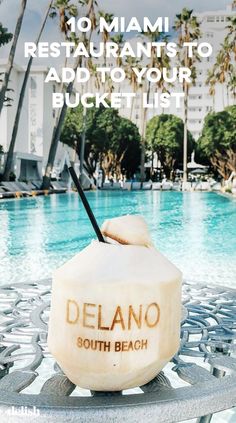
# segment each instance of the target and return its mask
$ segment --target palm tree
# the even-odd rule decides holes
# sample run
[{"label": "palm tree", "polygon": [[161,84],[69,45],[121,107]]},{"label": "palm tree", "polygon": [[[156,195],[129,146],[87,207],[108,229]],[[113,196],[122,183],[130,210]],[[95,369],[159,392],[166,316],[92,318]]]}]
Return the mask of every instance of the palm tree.
[{"label": "palm tree", "polygon": [[8,32],[7,28],[3,27],[2,23],[0,23],[0,47],[6,44],[7,44],[12,40],[13,34],[9,33]]},{"label": "palm tree", "polygon": [[216,89],[217,79],[215,69],[215,67],[212,68],[214,69],[208,70],[208,75],[206,81],[206,85],[209,86],[209,95],[212,96],[213,102],[213,111],[215,111],[215,101]]},{"label": "palm tree", "polygon": [[[42,185],[42,189],[48,189],[50,186],[50,180],[57,149],[58,144],[63,125],[66,115],[67,110],[67,106],[65,102],[64,103],[54,127],[52,137],[48,158]],[[83,0],[79,3],[86,5],[87,9],[86,17],[90,18],[90,15],[94,19],[95,7],[97,4],[96,0]],[[75,62],[73,69],[76,72],[77,68],[82,66],[82,56],[78,56]],[[73,91],[74,81],[68,84],[66,89],[66,93],[70,95]],[[82,36],[85,43],[86,37],[84,32]],[[93,27],[89,36],[88,37],[90,40],[93,31]]]},{"label": "palm tree", "polygon": [[68,35],[69,29],[67,22],[71,16],[76,17],[77,15],[77,6],[75,5],[70,3],[70,0],[55,0],[53,5],[51,9],[50,17],[53,18],[59,16],[59,24],[61,33],[64,34],[64,37],[66,41]]},{"label": "palm tree", "polygon": [[227,97],[227,105],[229,105],[229,85],[230,75],[234,68],[231,62],[231,47],[229,42],[226,38],[221,46],[221,48],[216,57],[216,61],[213,67],[213,71],[216,77],[217,82],[222,85],[222,96],[223,104],[225,107],[225,87],[226,85]]},{"label": "palm tree", "polygon": [[[13,98],[9,97],[9,95],[8,93],[15,91],[13,89],[8,87],[6,91],[4,102],[4,106],[7,107],[9,107],[13,104],[11,104],[13,100]],[[0,83],[4,82],[3,81],[2,77],[4,74],[4,72],[0,72]]]},{"label": "palm tree", "polygon": [[229,85],[230,75],[233,71],[234,67],[231,62],[231,46],[227,39],[225,39],[222,48],[221,53],[220,51],[221,67],[222,83],[226,82],[227,100],[227,106],[229,106]]},{"label": "palm tree", "polygon": [[[146,151],[145,153],[146,147],[145,148],[146,140],[146,134],[147,116],[148,110],[147,108],[143,108],[141,127],[141,138],[142,142],[141,147],[141,182],[145,182],[145,157]],[[165,65],[169,68],[169,59],[167,55],[162,52],[162,57],[157,57],[156,47],[152,47],[150,61],[148,65],[149,68],[158,68],[162,70]],[[166,35],[157,31],[155,32],[151,32],[143,33],[144,38],[151,42],[155,42],[166,41]],[[146,88],[147,94],[147,103],[149,103],[151,92],[151,83],[150,80],[147,84],[147,90]],[[158,87],[164,89],[163,80],[159,83]],[[144,80],[142,86],[142,91],[145,92],[146,84]]]},{"label": "palm tree", "polygon": [[[190,58],[188,54],[187,48],[183,46],[185,42],[193,42],[199,39],[201,34],[200,30],[200,26],[195,16],[193,16],[193,10],[189,10],[186,8],[184,8],[181,13],[176,15],[176,21],[175,19],[174,29],[179,35],[178,43],[179,45],[179,50],[178,57],[180,65],[188,68],[192,70],[192,77],[193,83],[196,79],[196,75],[195,62],[196,58]],[[188,105],[189,89],[190,87],[186,80],[183,84],[183,90],[185,95],[184,100],[184,133],[183,148],[184,152],[183,157],[183,189],[185,184],[187,181],[187,168],[188,146]]]},{"label": "palm tree", "polygon": [[[229,25],[227,26],[228,32],[226,39],[228,41],[231,48],[231,50],[234,55],[234,59],[236,60],[236,16],[235,16],[228,18]],[[236,2],[236,0],[234,1]],[[236,3],[234,4],[236,5]]]},{"label": "palm tree", "polygon": [[[161,55],[161,56],[156,58],[156,62],[155,67],[161,70],[162,72],[163,68],[165,68],[169,70],[170,70],[171,66],[170,63],[170,59],[166,53],[167,52],[163,49],[162,48]],[[157,81],[156,87],[156,91],[160,91],[162,93],[168,92],[168,88],[170,87],[174,87],[172,83],[166,83],[162,77],[158,83]],[[168,36],[163,36],[162,41],[167,43],[169,38]],[[162,109],[162,113],[164,113],[164,109]]]},{"label": "palm tree", "polygon": [[88,16],[91,22],[91,29],[90,34],[88,38],[89,42],[91,39],[91,37],[93,33],[93,31],[95,31],[97,27],[97,13],[96,8],[98,5],[97,0],[79,0],[79,3],[83,6],[87,7],[87,18]]},{"label": "palm tree", "polygon": [[[122,46],[123,48],[124,42],[124,35],[122,34],[118,34],[112,37],[111,36],[111,41],[112,41],[118,45],[118,49],[117,53],[116,64],[117,67],[120,68],[123,66],[123,62],[122,57],[120,57]],[[118,91],[120,94],[121,87],[120,83],[118,87]],[[112,85],[112,84],[113,83],[109,84]],[[113,81],[108,81],[111,82]],[[112,88],[113,90],[113,85]],[[110,91],[111,93],[111,90]]]},{"label": "palm tree", "polygon": [[[227,26],[228,32],[220,49],[216,57],[216,61],[211,72],[213,80],[222,85],[222,94],[223,106],[225,106],[225,85],[227,92],[227,105],[229,105],[229,92],[231,91],[235,100],[235,90],[234,86],[235,82],[235,65],[231,62],[236,60],[236,18],[235,16],[228,18],[229,25]],[[211,88],[214,89],[209,78],[209,83]],[[234,2],[234,6],[236,6],[236,0]]]},{"label": "palm tree", "polygon": [[94,88],[98,91],[100,90],[101,86],[101,78],[97,71],[97,67],[93,62],[91,58],[89,58],[87,62],[87,66],[90,72],[91,77],[90,80],[90,89],[91,93]]},{"label": "palm tree", "polygon": [[233,97],[234,103],[235,105],[236,99],[236,72],[234,71],[233,71],[230,76],[229,85],[230,92],[231,92]]},{"label": "palm tree", "polygon": [[122,34],[118,34],[112,37],[111,36],[111,41],[112,41],[118,45],[118,49],[117,54],[118,52],[118,57],[116,59],[116,66],[118,67],[122,67],[123,64],[122,57],[119,57],[121,52],[121,50],[124,44],[124,35]]},{"label": "palm tree", "polygon": [[[70,0],[55,0],[53,5],[51,9],[50,18],[54,18],[58,17],[59,21],[59,23],[60,31],[63,36],[65,42],[70,41],[74,41],[72,38],[72,34],[70,34],[69,28],[67,23],[71,16],[72,17],[76,17],[78,13],[78,10],[76,5],[70,3]],[[60,88],[60,92],[63,92],[64,87],[64,83],[62,81]],[[65,56],[64,67],[67,67],[68,58],[66,57]],[[58,114],[59,116],[59,111]]]},{"label": "palm tree", "polygon": [[[105,28],[102,34],[102,40],[104,44],[105,48],[104,49],[104,65],[106,68],[106,45],[110,38],[110,34]],[[114,15],[109,13],[107,13],[103,11],[99,11],[99,16],[100,18],[104,18],[107,23],[110,24],[112,21],[114,17]]]},{"label": "palm tree", "polygon": [[[229,18],[229,24],[227,28],[229,31],[227,37],[226,35],[226,40],[229,44],[231,51],[231,53],[230,58],[232,63],[232,53],[234,58],[234,63],[236,60],[236,16],[232,16],[234,17]],[[229,79],[229,88],[233,95],[234,101],[235,102],[236,95],[235,90],[235,80],[236,76],[235,69],[235,62],[231,68],[231,73]],[[233,4],[233,8],[235,8],[236,6],[236,0],[234,0]]]},{"label": "palm tree", "polygon": [[[83,41],[86,47],[89,45],[93,33],[97,27],[97,19],[96,8],[98,5],[96,0],[80,0],[80,3],[83,7],[86,6],[88,7],[87,14],[91,22],[91,30],[87,38],[83,34]],[[84,162],[85,149],[86,139],[86,128],[87,114],[87,110],[84,106],[83,111],[83,122],[81,139],[80,154],[80,180],[83,187]],[[91,57],[87,58],[84,58],[84,66],[90,70],[91,74],[94,73],[94,67],[93,62]],[[96,82],[99,83],[99,79],[96,75]],[[89,85],[86,83],[86,87]],[[79,41],[79,39],[76,40]],[[82,61],[81,64],[82,66]]]},{"label": "palm tree", "polygon": [[[136,74],[134,73],[133,68],[137,68],[140,72],[141,68],[140,61],[138,58],[134,58],[134,57],[129,56],[126,58],[125,65],[125,70],[132,92],[132,93],[136,93],[138,91],[139,87],[138,79]],[[132,102],[130,113],[130,120],[132,120],[134,107],[135,101],[136,100],[135,97],[133,97]]]},{"label": "palm tree", "polygon": [[[10,173],[12,168],[13,156],[15,145],[20,119],[22,108],[26,90],[27,85],[33,60],[33,57],[31,56],[28,63],[24,77],[20,93],[15,120],[14,123],[12,135],[10,144],[8,152],[3,176],[3,180],[8,181],[10,176]],[[45,27],[53,1],[54,0],[50,0],[40,30],[37,38],[35,44],[37,47]]]},{"label": "palm tree", "polygon": [[16,49],[17,43],[21,29],[23,19],[27,2],[27,0],[21,0],[21,5],[20,12],[18,17],[16,26],[13,38],[13,42],[10,51],[9,55],[8,62],[2,85],[0,92],[0,116],[1,114],[5,99],[5,96],[7,89],[13,65]]}]

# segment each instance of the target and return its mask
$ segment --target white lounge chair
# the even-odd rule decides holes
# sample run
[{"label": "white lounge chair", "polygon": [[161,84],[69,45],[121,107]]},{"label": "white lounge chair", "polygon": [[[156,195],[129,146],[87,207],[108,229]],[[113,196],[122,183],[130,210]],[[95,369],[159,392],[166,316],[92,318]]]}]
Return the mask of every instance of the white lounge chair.
[{"label": "white lounge chair", "polygon": [[173,186],[173,183],[171,182],[163,182],[162,185],[162,190],[164,191],[168,191],[172,190]]},{"label": "white lounge chair", "polygon": [[0,187],[0,198],[2,199],[9,198],[13,198],[15,196],[15,192],[13,192],[5,191],[4,188]]},{"label": "white lounge chair", "polygon": [[54,192],[57,193],[65,193],[67,190],[67,188],[62,185],[59,181],[51,181],[51,185],[53,189]]},{"label": "white lounge chair", "polygon": [[176,191],[180,191],[181,190],[181,186],[180,182],[174,182],[173,185],[173,190]]},{"label": "white lounge chair", "polygon": [[123,190],[127,190],[130,191],[132,187],[132,183],[130,182],[124,182],[123,185]]},{"label": "white lounge chair", "polygon": [[132,185],[132,190],[140,190],[141,188],[141,182],[133,182]]},{"label": "white lounge chair", "polygon": [[122,189],[121,188],[121,184],[118,182],[114,182],[112,186],[111,185],[111,189],[116,190]]},{"label": "white lounge chair", "polygon": [[159,182],[156,182],[152,183],[152,190],[161,190],[161,183]]},{"label": "white lounge chair", "polygon": [[202,182],[202,191],[210,191],[210,183],[208,182]]},{"label": "white lounge chair", "polygon": [[144,182],[142,188],[144,190],[151,190],[152,188],[152,183],[150,182]]},{"label": "white lounge chair", "polygon": [[205,182],[199,181],[201,182],[197,183],[194,189],[196,191],[210,191],[210,184],[209,182]]},{"label": "white lounge chair", "polygon": [[215,183],[211,184],[211,190],[213,191],[217,191],[215,192],[221,191],[221,183],[219,182],[213,182]]},{"label": "white lounge chair", "polygon": [[4,190],[10,193],[14,193],[14,196],[19,197],[25,195],[29,195],[28,192],[24,191],[17,183],[17,182],[10,181],[10,182],[3,181],[2,184]]}]

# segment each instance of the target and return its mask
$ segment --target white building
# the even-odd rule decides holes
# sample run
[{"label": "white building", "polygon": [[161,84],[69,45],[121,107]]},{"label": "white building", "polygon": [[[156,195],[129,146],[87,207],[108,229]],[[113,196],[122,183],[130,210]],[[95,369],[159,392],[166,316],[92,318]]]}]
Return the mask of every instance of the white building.
[{"label": "white building", "polygon": [[189,129],[196,140],[198,139],[202,132],[205,116],[214,108],[216,112],[223,110],[227,105],[233,105],[235,100],[232,94],[229,97],[229,101],[228,103],[226,86],[223,84],[217,84],[214,98],[209,93],[209,86],[206,85],[208,70],[211,69],[216,61],[216,57],[227,34],[227,26],[229,25],[228,18],[235,16],[236,12],[230,5],[224,10],[203,12],[195,14],[197,17],[201,25],[202,41],[209,42],[213,48],[213,55],[209,58],[201,59],[201,62],[197,66],[197,74],[198,76],[195,87],[191,87],[189,99],[189,114],[188,119]]},{"label": "white building", "polygon": [[[208,72],[213,66],[216,61],[216,57],[227,34],[228,18],[235,16],[236,12],[230,4],[225,10],[213,11],[208,11],[201,13],[193,13],[197,17],[201,26],[201,38],[198,42],[209,42],[213,48],[213,53],[210,58],[202,58],[200,63],[196,63],[197,69],[197,78],[195,86],[190,87],[188,111],[188,128],[197,141],[200,136],[203,128],[205,116],[213,109],[213,103],[215,112],[223,110],[226,106],[235,104],[235,100],[232,93],[227,100],[227,92],[225,84],[217,84],[214,99],[209,93],[209,86],[206,85],[207,76]],[[135,101],[132,117],[133,122],[137,124],[141,132],[143,110],[141,101],[142,97],[141,87],[137,93],[137,97]],[[180,110],[175,107],[175,102],[173,102],[171,108],[162,110],[161,108],[148,109],[148,120],[154,116],[163,113],[170,113],[178,116],[183,119],[184,115],[183,106]],[[130,92],[129,82],[125,81],[119,89],[122,92]],[[122,108],[120,112],[122,116],[130,118],[130,109]],[[175,82],[175,87],[170,88],[170,91],[182,92],[182,86]],[[152,84],[150,103],[153,101],[153,96],[156,90],[156,84]],[[107,67],[116,67],[115,60],[108,59]],[[139,36],[129,41],[133,44],[144,40]],[[177,66],[176,59],[173,59],[172,66]],[[114,91],[118,91],[118,85],[112,84],[116,87]],[[142,64],[145,64],[146,59]]]},{"label": "white building", "polygon": [[[41,179],[46,165],[54,126],[56,117],[56,110],[52,108],[52,93],[58,88],[52,83],[45,84],[44,82],[48,69],[44,67],[32,67],[26,90],[15,147],[13,171],[17,178],[23,180],[36,180]],[[15,64],[14,64],[10,78],[9,86],[10,90],[6,95],[12,99],[9,107],[4,106],[0,119],[0,143],[3,147],[4,152],[7,152],[10,142],[21,88],[24,76],[25,69]],[[73,152],[70,148],[59,143],[55,166],[59,170],[67,150],[72,158]],[[0,73],[5,71],[6,63],[2,61],[0,63]]]}]

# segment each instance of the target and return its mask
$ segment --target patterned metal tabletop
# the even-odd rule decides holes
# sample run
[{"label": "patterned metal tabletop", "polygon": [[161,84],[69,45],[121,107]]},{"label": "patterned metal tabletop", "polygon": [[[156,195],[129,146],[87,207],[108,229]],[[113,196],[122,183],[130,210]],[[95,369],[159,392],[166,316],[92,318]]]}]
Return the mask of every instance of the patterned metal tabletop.
[{"label": "patterned metal tabletop", "polygon": [[0,286],[0,423],[32,421],[71,422],[120,422],[124,419],[130,423],[139,421],[152,422],[176,422],[200,416],[199,422],[210,422],[212,413],[236,406],[236,291],[225,287],[215,287],[185,283],[183,289],[184,318],[182,322],[180,351],[156,378],[146,385],[128,391],[113,393],[101,393],[88,391],[75,386],[68,380],[49,353],[47,345],[47,324],[49,312],[51,287],[50,279],[33,283]]}]

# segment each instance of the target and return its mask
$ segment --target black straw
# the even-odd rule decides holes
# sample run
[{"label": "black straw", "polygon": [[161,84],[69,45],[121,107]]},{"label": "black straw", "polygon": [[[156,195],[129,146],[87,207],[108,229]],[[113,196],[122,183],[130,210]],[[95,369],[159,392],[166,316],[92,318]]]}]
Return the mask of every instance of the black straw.
[{"label": "black straw", "polygon": [[79,195],[81,199],[89,218],[92,225],[99,241],[105,243],[105,241],[103,236],[98,225],[94,215],[88,202],[78,178],[74,169],[71,165],[69,169],[70,174],[75,185],[77,189]]}]

